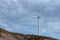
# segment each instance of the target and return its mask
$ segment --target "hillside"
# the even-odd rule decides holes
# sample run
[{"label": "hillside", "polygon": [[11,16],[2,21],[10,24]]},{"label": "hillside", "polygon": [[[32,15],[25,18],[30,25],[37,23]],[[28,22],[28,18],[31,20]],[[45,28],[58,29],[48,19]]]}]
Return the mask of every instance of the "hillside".
[{"label": "hillside", "polygon": [[58,40],[53,38],[43,36],[33,35],[24,34],[11,32],[5,30],[1,28],[0,29],[0,40]]}]

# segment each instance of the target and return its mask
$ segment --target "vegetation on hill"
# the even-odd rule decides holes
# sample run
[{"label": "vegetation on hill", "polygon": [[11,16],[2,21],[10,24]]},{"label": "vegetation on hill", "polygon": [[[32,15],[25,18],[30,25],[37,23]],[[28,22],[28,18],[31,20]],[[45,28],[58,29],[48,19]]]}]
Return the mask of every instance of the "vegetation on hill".
[{"label": "vegetation on hill", "polygon": [[0,40],[2,39],[3,40],[57,40],[57,39],[49,37],[41,36],[35,35],[31,35],[18,33],[10,32],[0,28],[0,37],[1,39]]}]

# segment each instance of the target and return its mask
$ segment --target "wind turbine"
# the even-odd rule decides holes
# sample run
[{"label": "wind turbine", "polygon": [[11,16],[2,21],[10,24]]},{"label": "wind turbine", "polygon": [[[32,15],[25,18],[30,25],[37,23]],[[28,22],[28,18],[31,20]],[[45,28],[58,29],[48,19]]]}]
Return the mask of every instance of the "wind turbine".
[{"label": "wind turbine", "polygon": [[39,24],[40,26],[39,20],[40,22],[39,18],[40,20],[40,16],[38,12],[37,17],[37,33],[39,36],[39,31],[40,27]]}]

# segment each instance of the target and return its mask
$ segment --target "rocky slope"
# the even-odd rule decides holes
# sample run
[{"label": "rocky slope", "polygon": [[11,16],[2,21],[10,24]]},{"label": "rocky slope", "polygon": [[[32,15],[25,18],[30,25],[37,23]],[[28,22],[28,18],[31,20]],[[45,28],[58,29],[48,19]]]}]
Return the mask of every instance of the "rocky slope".
[{"label": "rocky slope", "polygon": [[0,40],[58,40],[53,38],[43,36],[33,35],[22,34],[20,33],[9,32],[1,28],[0,29]]}]

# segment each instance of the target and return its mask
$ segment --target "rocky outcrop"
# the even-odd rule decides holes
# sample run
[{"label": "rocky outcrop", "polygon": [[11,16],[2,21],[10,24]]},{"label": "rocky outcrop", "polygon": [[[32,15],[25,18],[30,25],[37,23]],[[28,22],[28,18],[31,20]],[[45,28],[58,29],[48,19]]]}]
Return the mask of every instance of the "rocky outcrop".
[{"label": "rocky outcrop", "polygon": [[33,35],[22,34],[20,33],[9,32],[5,30],[0,28],[0,40],[58,40],[53,38],[43,36]]}]

